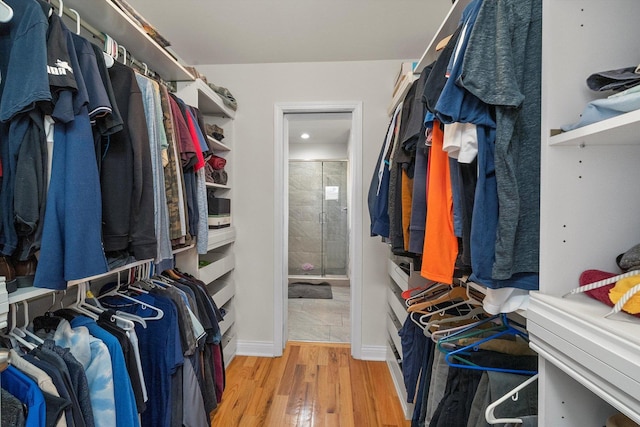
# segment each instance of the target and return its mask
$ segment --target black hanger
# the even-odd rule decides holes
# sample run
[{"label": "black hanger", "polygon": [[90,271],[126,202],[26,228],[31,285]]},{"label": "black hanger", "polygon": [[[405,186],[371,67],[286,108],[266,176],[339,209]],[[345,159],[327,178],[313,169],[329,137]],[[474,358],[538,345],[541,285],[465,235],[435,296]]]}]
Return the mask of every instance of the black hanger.
[{"label": "black hanger", "polygon": [[[76,317],[80,315],[82,315],[81,314],[71,309],[67,308],[57,310],[52,314],[56,317],[60,317],[65,319],[70,322]],[[35,328],[35,323],[34,326]]]},{"label": "black hanger", "polygon": [[63,317],[57,316],[50,312],[46,312],[41,316],[37,316],[33,321],[34,332],[39,330],[43,330],[48,333],[49,332],[57,329],[58,326]]}]

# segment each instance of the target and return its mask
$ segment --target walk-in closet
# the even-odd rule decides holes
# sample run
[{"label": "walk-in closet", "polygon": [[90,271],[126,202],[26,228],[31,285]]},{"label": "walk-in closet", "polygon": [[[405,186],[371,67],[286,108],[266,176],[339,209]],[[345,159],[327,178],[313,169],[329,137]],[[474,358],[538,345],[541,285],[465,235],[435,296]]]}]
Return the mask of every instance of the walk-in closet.
[{"label": "walk-in closet", "polygon": [[638,217],[640,140],[640,56],[633,37],[640,5],[636,0],[474,0],[322,1],[274,0],[157,2],[150,0],[0,0],[0,425],[10,427],[314,427],[321,426],[386,427],[640,427],[640,221]]}]

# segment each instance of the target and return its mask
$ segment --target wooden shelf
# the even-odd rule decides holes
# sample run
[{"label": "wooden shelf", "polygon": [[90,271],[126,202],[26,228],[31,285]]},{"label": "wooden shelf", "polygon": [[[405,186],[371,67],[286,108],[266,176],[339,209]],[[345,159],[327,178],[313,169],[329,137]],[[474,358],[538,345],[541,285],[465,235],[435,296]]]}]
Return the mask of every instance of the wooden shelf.
[{"label": "wooden shelf", "polygon": [[387,111],[389,116],[392,116],[395,110],[399,103],[403,101],[406,95],[416,78],[415,74],[407,74],[400,87],[397,91],[390,104]]},{"label": "wooden shelf", "polygon": [[172,253],[175,255],[180,253],[185,252],[195,247],[195,243],[190,245],[178,248],[172,250]]},{"label": "wooden shelf", "polygon": [[206,187],[211,188],[222,189],[227,190],[231,189],[231,186],[213,183],[206,182]]},{"label": "wooden shelf", "polygon": [[234,242],[236,237],[236,232],[235,227],[231,226],[226,228],[220,229],[209,229],[208,238],[208,251],[209,251]]},{"label": "wooden shelf", "polygon": [[396,264],[390,259],[388,261],[388,273],[395,283],[399,286],[402,291],[408,290],[409,286],[408,282],[410,277]]},{"label": "wooden shelf", "polygon": [[235,265],[235,257],[233,253],[225,254],[209,254],[211,260],[210,264],[198,269],[198,278],[206,284],[210,283],[234,269]]},{"label": "wooden shelf", "polygon": [[[34,299],[56,292],[57,290],[32,287],[19,288],[16,292],[9,294],[8,302],[11,304]],[[67,284],[67,288],[75,286],[81,283],[92,281],[111,276],[128,270],[135,267],[147,264],[153,261],[151,258],[147,260],[138,261],[121,267],[116,268],[105,273],[80,279],[68,281]]]},{"label": "wooden shelf", "polygon": [[397,294],[396,291],[397,287],[393,288],[390,286],[387,290],[387,301],[393,312],[395,316],[401,324],[404,324],[408,315],[407,309],[406,308],[402,301],[402,298],[399,292]]},{"label": "wooden shelf", "polygon": [[630,417],[636,422],[640,422],[640,359],[640,319],[621,313],[609,318],[604,317],[612,308],[583,294],[569,296],[565,298],[532,292],[528,315],[527,329],[529,333],[531,346],[534,350],[598,396]]},{"label": "wooden shelf", "polygon": [[232,282],[224,282],[222,287],[214,293],[212,296],[215,302],[218,307],[222,307],[234,297],[235,293],[235,284]]},{"label": "wooden shelf", "polygon": [[404,379],[401,367],[396,358],[395,350],[397,350],[390,337],[389,337],[387,352],[387,363],[402,409],[406,420],[410,420],[412,417],[414,408],[414,404],[407,402],[407,392],[404,383]]},{"label": "wooden shelf", "polygon": [[222,340],[223,354],[223,359],[227,367],[230,362],[235,357],[237,348],[237,337],[235,333],[231,327],[230,331],[227,331],[227,335],[223,336]]},{"label": "wooden shelf", "polygon": [[222,151],[231,151],[231,148],[211,136],[207,135],[207,139],[208,139],[215,150]]},{"label": "wooden shelf", "polygon": [[223,336],[231,327],[235,322],[235,310],[232,308],[225,307],[225,309],[227,309],[226,313],[225,313],[223,321],[219,322],[220,331]]},{"label": "wooden shelf", "polygon": [[640,143],[640,110],[627,113],[605,120],[550,137],[549,141],[549,145],[556,146],[576,146],[599,145],[634,145]]},{"label": "wooden shelf", "polygon": [[234,119],[236,112],[225,105],[221,97],[202,80],[200,78],[193,81],[180,83],[178,87],[181,92],[186,90],[191,92],[195,91],[196,95],[198,109],[205,115],[219,116]]},{"label": "wooden shelf", "polygon": [[387,314],[386,321],[386,325],[388,333],[390,337],[393,342],[396,349],[401,358],[403,358],[403,354],[400,336],[399,337],[398,331],[399,329],[395,322],[397,321],[391,312]]},{"label": "wooden shelf", "polygon": [[90,1],[80,0],[63,0],[64,7],[75,9],[80,15],[81,21],[87,23],[114,38],[119,45],[124,46],[127,50],[136,60],[146,63],[148,67],[157,73],[164,79],[168,81],[194,81],[194,76],[167,51],[151,38],[138,23],[130,18],[114,4],[107,0],[94,0]]}]

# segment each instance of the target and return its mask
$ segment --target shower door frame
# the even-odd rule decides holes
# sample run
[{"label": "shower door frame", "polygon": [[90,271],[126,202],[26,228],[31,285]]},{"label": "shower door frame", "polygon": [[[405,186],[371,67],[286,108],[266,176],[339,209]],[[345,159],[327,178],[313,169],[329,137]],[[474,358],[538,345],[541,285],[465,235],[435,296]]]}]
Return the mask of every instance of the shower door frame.
[{"label": "shower door frame", "polygon": [[[349,276],[349,238],[346,239],[346,251],[345,256],[346,264],[344,274],[326,274],[327,265],[326,232],[325,224],[327,223],[325,219],[326,209],[326,190],[324,170],[324,164],[329,162],[340,163],[344,163],[345,167],[345,180],[346,202],[347,206],[343,206],[341,209],[346,210],[348,216],[349,208],[349,198],[351,191],[349,187],[349,159],[315,158],[310,160],[294,159],[289,159],[289,163],[293,162],[298,163],[321,163],[322,174],[321,177],[322,181],[321,190],[322,206],[321,211],[318,216],[318,220],[321,224],[321,237],[322,247],[321,249],[322,263],[319,275],[292,274],[290,271],[290,265],[288,265],[288,277],[298,279],[326,279],[333,278],[341,280],[348,280]],[[347,216],[346,232],[348,235],[350,227],[349,219]],[[289,189],[287,196],[290,201],[291,194]],[[288,221],[288,230],[289,230],[291,218]],[[289,249],[287,254],[289,257]]]}]

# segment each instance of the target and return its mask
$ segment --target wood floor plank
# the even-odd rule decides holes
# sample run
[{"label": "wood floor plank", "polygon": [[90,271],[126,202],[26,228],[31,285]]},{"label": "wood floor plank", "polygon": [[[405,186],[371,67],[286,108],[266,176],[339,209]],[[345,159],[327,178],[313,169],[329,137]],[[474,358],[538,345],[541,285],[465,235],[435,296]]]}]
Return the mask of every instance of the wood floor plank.
[{"label": "wood floor plank", "polygon": [[405,420],[386,363],[356,360],[351,358],[348,344],[289,342],[280,358],[268,358],[236,356],[227,368],[227,384],[221,404],[212,415],[211,426],[234,427],[324,427],[410,427],[410,421]]},{"label": "wood floor plank", "polygon": [[294,381],[294,376],[293,376],[298,360],[300,350],[300,346],[291,346],[288,352],[282,357],[286,357],[286,362],[285,366],[284,371],[290,374],[283,376],[280,380],[280,386],[278,389],[278,395],[289,395]]}]

